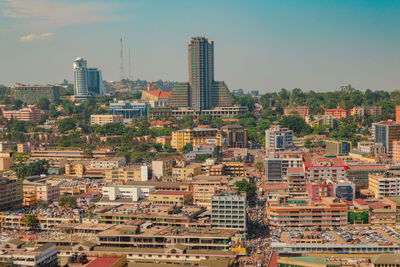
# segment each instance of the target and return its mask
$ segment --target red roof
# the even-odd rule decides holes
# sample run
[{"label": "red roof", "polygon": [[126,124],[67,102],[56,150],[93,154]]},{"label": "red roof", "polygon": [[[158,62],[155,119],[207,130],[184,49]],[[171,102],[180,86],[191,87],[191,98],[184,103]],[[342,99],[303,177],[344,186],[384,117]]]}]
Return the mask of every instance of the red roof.
[{"label": "red roof", "polygon": [[369,204],[365,201],[361,199],[354,199],[354,203],[355,202],[361,205],[367,205]]},{"label": "red roof", "polygon": [[109,267],[116,263],[116,262],[120,260],[120,258],[116,257],[112,257],[114,258],[97,258],[86,265],[84,266],[87,267]]},{"label": "red roof", "polygon": [[172,92],[164,92],[160,90],[151,90],[147,91],[143,91],[145,92],[160,98],[169,98],[169,97],[171,93]]},{"label": "red roof", "polygon": [[[306,158],[304,162],[306,169],[312,167],[342,167],[347,168],[343,160],[339,158],[335,158],[319,157],[315,157],[313,158]],[[333,166],[320,166],[319,163],[323,163],[324,162],[328,162]]]}]

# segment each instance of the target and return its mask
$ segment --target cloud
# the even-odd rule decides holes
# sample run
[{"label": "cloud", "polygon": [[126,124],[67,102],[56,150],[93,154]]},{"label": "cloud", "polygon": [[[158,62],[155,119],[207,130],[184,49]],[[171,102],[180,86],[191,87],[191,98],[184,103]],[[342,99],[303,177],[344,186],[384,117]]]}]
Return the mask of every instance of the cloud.
[{"label": "cloud", "polygon": [[36,34],[29,34],[20,38],[20,41],[24,41],[24,42],[28,41],[43,40],[47,39],[54,34],[51,32],[46,32],[48,33]]},{"label": "cloud", "polygon": [[110,10],[115,7],[115,5],[106,3],[83,3],[57,2],[53,0],[5,0],[5,9],[3,12],[3,16],[16,20],[18,28],[26,29],[46,31],[72,25],[78,25],[112,21],[114,18],[106,14]]}]

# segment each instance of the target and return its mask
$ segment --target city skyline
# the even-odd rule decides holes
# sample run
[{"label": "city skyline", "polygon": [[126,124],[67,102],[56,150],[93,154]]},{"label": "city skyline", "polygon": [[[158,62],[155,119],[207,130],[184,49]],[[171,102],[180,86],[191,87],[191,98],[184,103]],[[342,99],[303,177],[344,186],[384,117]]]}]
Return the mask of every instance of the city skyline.
[{"label": "city skyline", "polygon": [[[0,46],[0,56],[2,60],[0,84],[12,85],[18,82],[29,84],[42,84],[60,82],[65,78],[73,82],[70,66],[70,59],[82,56],[103,71],[104,80],[119,80],[119,37],[124,37],[124,55],[132,48],[133,79],[183,81],[187,78],[186,43],[192,36],[204,36],[216,42],[215,55],[216,80],[224,80],[230,89],[258,90],[263,93],[279,90],[280,88],[325,91],[338,89],[342,85],[351,84],[358,89],[398,89],[400,63],[398,50],[400,39],[397,29],[400,23],[397,13],[400,9],[400,3],[393,1],[352,1],[348,3],[344,1],[284,1],[278,3],[270,1],[256,1],[249,3],[220,1],[216,3],[206,1],[192,5],[184,4],[180,1],[137,1],[133,2],[117,1],[111,4],[105,1],[23,1],[0,1],[0,34],[5,37]],[[210,19],[206,21],[200,19],[205,14]],[[125,67],[129,61],[125,56]],[[212,4],[212,10],[207,9]]]}]

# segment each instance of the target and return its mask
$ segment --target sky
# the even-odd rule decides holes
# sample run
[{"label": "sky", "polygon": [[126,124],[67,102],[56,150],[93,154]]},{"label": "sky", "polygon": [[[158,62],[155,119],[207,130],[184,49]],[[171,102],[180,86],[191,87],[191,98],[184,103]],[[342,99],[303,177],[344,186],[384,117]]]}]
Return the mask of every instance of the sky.
[{"label": "sky", "polygon": [[360,90],[371,89],[394,90],[400,87],[400,1],[378,0],[241,0],[115,0],[111,1],[65,0],[0,0],[0,84],[12,85],[18,82],[26,84],[42,84],[60,82],[64,79],[72,80],[72,61],[77,57],[84,57],[88,62],[88,66],[100,68],[106,81],[120,80],[120,38],[123,37],[125,78],[128,76],[128,48],[131,48],[131,74],[134,79],[182,81],[187,81],[187,43],[193,36],[204,36],[214,41],[215,80],[224,80],[230,89],[258,90],[263,93],[276,91],[282,88],[322,91],[337,90],[341,86],[349,84]]}]

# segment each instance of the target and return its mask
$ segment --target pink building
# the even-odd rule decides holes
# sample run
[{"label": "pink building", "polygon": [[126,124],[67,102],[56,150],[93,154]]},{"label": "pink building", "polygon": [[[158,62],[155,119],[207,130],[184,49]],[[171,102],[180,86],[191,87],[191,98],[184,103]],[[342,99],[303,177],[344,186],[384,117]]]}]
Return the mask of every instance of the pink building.
[{"label": "pink building", "polygon": [[347,175],[346,170],[349,168],[345,164],[343,160],[338,158],[332,158],[317,156],[318,157],[304,158],[304,165],[307,177],[307,179],[311,181],[316,180],[321,180],[319,179],[325,180],[329,179],[334,180],[338,180],[345,179]]},{"label": "pink building", "polygon": [[51,202],[58,199],[60,196],[60,188],[59,183],[55,182],[57,183],[46,183],[39,185],[36,186],[36,197],[38,201],[40,199],[46,202]]},{"label": "pink building", "polygon": [[91,191],[93,192],[89,192],[81,194],[77,196],[77,205],[80,206],[88,206],[91,204],[92,200],[99,198],[101,195],[101,193],[97,191]]},{"label": "pink building", "polygon": [[333,197],[334,195],[334,187],[333,183],[328,183],[323,180],[319,180],[321,181],[307,181],[306,184],[306,191],[308,195],[309,198],[313,200],[318,200],[322,198],[323,197]]},{"label": "pink building", "polygon": [[341,108],[335,108],[333,109],[325,109],[324,112],[325,115],[330,115],[335,119],[339,119],[347,117],[349,114],[350,116],[350,110],[346,110]]},{"label": "pink building", "polygon": [[2,110],[3,117],[9,119],[13,118],[17,120],[26,121],[36,121],[40,119],[41,110],[36,107],[26,107],[19,110]]}]

